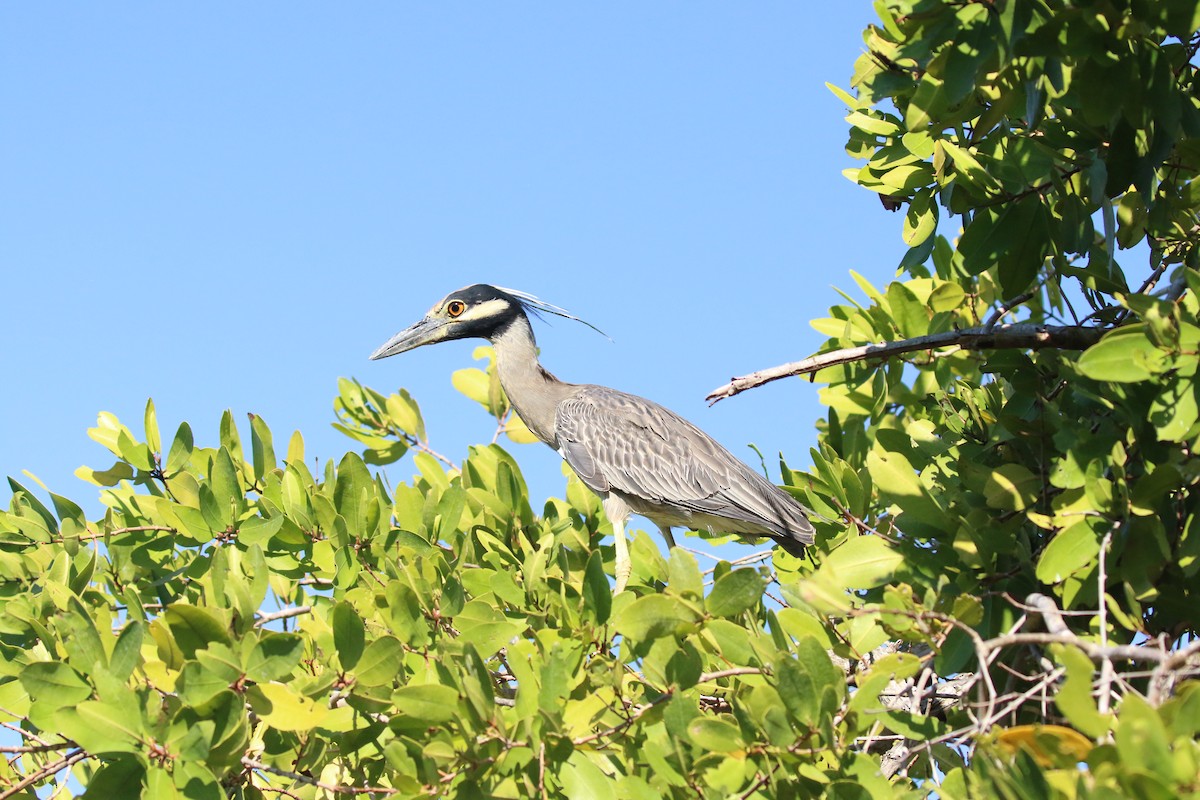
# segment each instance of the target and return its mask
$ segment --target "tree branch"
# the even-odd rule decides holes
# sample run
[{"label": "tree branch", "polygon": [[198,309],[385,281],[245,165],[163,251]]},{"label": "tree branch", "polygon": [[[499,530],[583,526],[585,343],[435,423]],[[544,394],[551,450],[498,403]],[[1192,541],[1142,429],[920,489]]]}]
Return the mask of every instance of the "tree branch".
[{"label": "tree branch", "polygon": [[710,405],[747,390],[781,378],[814,373],[824,368],[871,359],[884,359],[904,353],[952,346],[966,350],[1017,349],[1037,349],[1047,347],[1070,350],[1086,349],[1100,339],[1109,328],[1074,326],[1047,326],[1022,323],[1018,324],[986,326],[934,334],[892,342],[880,342],[835,350],[731,379],[729,383],[712,391],[706,398]]},{"label": "tree branch", "polygon": [[39,770],[25,777],[0,793],[0,800],[4,800],[22,793],[25,789],[43,779],[51,776],[62,770],[70,767],[76,763],[91,756],[85,751],[80,749],[46,765]]},{"label": "tree branch", "polygon": [[272,621],[304,615],[312,612],[312,606],[308,605],[290,607],[271,612],[259,612],[256,617],[254,627],[260,627]]},{"label": "tree branch", "polygon": [[281,769],[243,755],[241,762],[245,769],[274,774],[291,780],[298,783],[316,787],[330,793],[353,795],[389,795],[396,794],[399,790],[390,787],[376,786],[351,786],[327,784],[306,775]]}]

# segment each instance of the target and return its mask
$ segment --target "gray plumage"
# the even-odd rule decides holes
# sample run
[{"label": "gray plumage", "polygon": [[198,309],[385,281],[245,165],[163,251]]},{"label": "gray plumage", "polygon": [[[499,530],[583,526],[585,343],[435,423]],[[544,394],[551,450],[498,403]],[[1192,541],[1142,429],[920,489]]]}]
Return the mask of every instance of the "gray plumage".
[{"label": "gray plumage", "polygon": [[754,471],[700,429],[657,403],[606,387],[562,382],[545,370],[538,361],[534,336],[526,312],[546,312],[573,318],[567,312],[522,293],[479,284],[453,292],[433,307],[424,319],[393,337],[370,357],[376,360],[434,342],[473,337],[489,339],[494,348],[499,379],[516,412],[536,436],[559,452],[586,486],[599,495],[617,540],[616,592],[623,590],[631,570],[623,527],[631,511],[654,521],[672,547],[671,527],[770,537],[794,554],[813,541],[814,531],[802,508],[792,497]]}]

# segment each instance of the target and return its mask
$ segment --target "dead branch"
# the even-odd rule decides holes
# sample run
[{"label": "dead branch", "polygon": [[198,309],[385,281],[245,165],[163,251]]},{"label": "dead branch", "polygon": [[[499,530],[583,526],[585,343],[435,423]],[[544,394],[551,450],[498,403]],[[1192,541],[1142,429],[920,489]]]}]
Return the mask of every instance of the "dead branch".
[{"label": "dead branch", "polygon": [[965,350],[1022,349],[1038,349],[1048,347],[1067,350],[1083,350],[1097,341],[1110,329],[1084,326],[1048,326],[1023,323],[1017,324],[984,326],[929,335],[891,342],[880,342],[820,353],[801,360],[758,371],[744,376],[732,378],[729,383],[712,391],[706,398],[710,405],[747,390],[782,378],[813,373],[828,367],[872,359],[884,359],[904,353],[950,347]]}]

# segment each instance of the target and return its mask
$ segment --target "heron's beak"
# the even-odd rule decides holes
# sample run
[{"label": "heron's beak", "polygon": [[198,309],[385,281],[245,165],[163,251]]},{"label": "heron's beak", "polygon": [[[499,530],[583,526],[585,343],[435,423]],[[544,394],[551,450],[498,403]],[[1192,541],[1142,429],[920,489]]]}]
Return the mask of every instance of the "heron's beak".
[{"label": "heron's beak", "polygon": [[446,338],[446,320],[434,318],[427,316],[408,328],[396,334],[369,356],[371,360],[377,360],[408,351],[420,346],[441,341]]}]

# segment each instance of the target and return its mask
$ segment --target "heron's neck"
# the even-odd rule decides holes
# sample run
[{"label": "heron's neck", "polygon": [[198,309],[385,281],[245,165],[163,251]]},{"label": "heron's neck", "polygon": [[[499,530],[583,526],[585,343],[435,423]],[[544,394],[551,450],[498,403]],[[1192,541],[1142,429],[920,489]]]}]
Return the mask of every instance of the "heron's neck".
[{"label": "heron's neck", "polygon": [[542,441],[555,447],[555,416],[558,403],[567,396],[574,387],[557,379],[540,365],[534,335],[528,319],[522,314],[492,336],[491,340],[496,356],[496,365],[501,385],[517,413],[534,434]]}]

